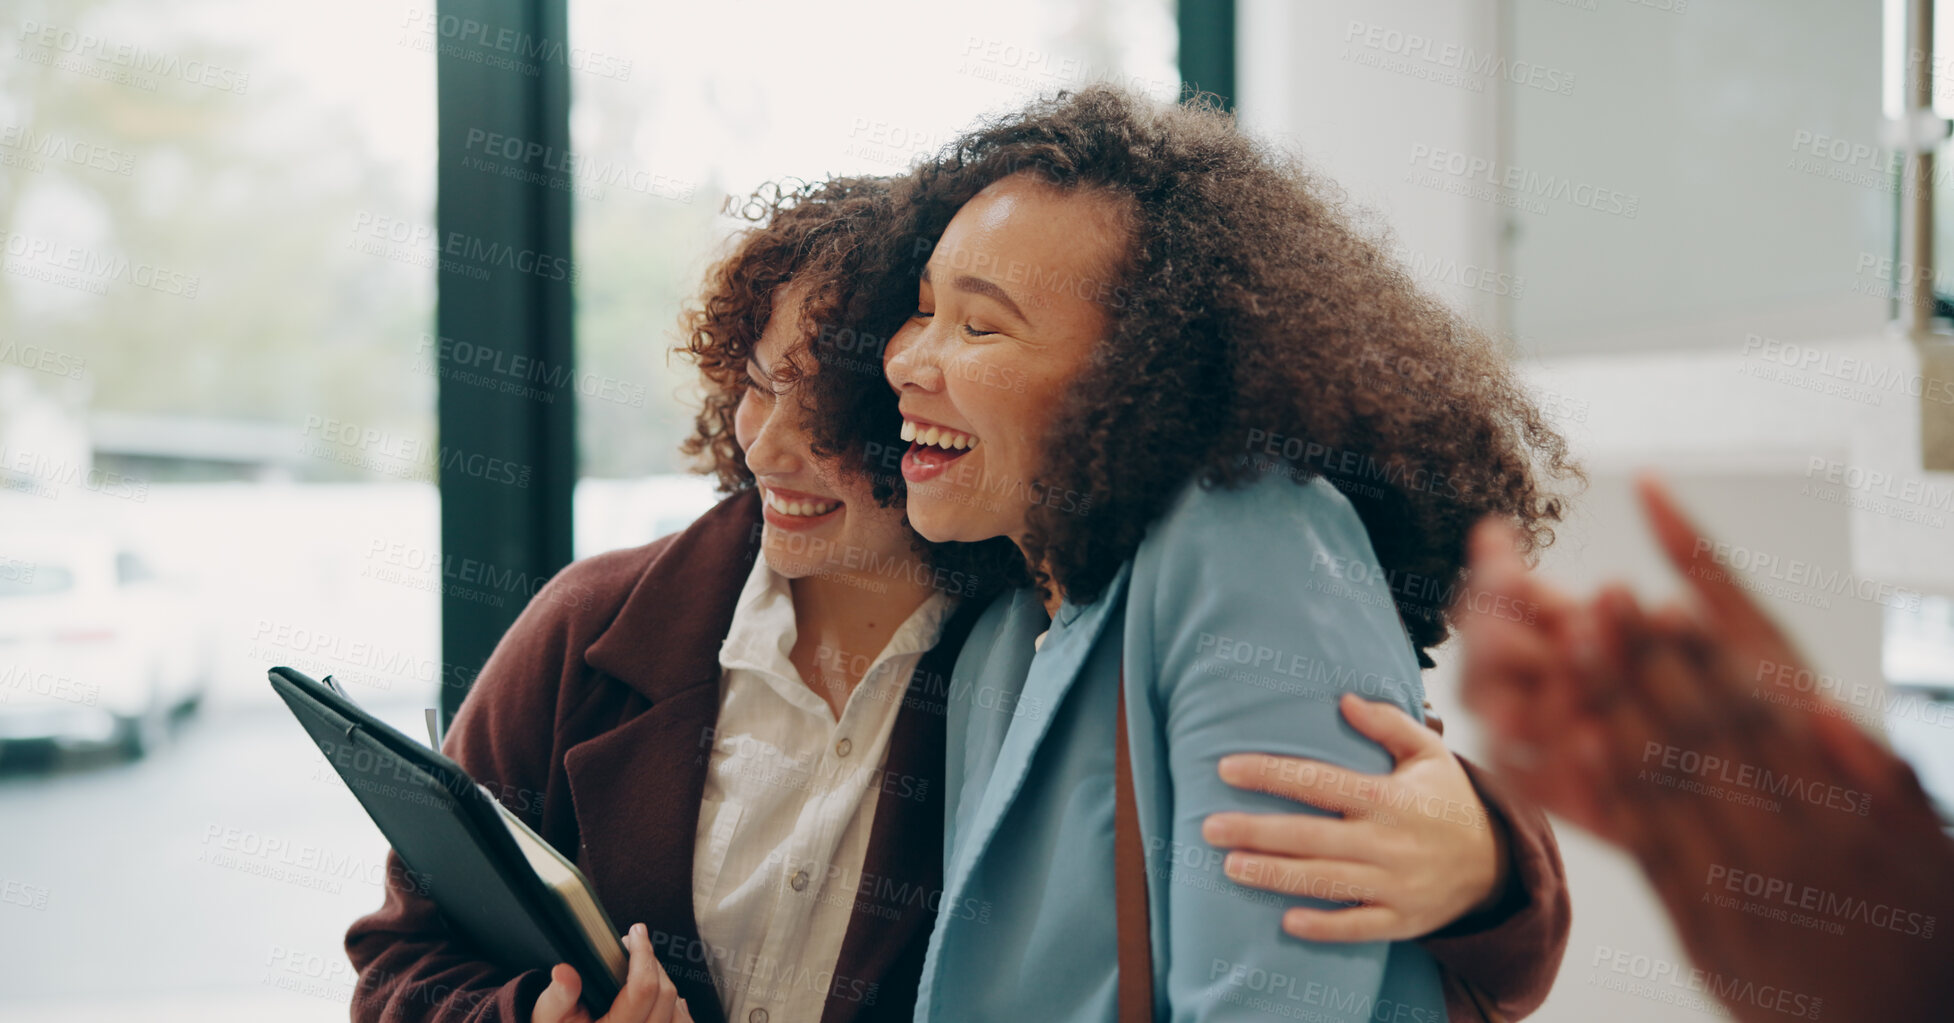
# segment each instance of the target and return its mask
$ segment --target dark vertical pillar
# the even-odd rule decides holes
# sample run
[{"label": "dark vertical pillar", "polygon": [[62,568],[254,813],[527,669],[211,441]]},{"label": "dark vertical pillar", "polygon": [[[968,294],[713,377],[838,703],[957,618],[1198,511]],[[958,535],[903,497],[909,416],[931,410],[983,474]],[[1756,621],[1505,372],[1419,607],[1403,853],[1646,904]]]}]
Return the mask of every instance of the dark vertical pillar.
[{"label": "dark vertical pillar", "polygon": [[1229,111],[1234,109],[1236,88],[1236,0],[1180,0],[1177,9],[1179,38],[1178,59],[1182,81],[1186,84],[1219,95]]},{"label": "dark vertical pillar", "polygon": [[576,475],[571,198],[569,190],[533,180],[567,176],[570,60],[566,0],[439,0],[437,5],[438,163],[437,213],[440,471],[442,562],[442,717],[449,721],[482,664],[537,587],[571,559],[571,498]]}]

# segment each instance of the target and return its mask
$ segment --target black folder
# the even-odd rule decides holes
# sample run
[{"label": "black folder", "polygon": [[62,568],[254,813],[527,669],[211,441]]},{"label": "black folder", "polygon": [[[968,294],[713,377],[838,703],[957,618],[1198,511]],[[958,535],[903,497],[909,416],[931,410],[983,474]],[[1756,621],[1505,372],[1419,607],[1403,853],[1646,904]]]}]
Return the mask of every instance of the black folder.
[{"label": "black folder", "polygon": [[268,671],[270,682],[412,872],[408,877],[388,882],[429,896],[452,926],[489,959],[514,972],[566,962],[579,971],[583,999],[594,1017],[605,1013],[623,985],[627,958],[618,933],[579,870],[505,807],[451,759],[414,740],[359,707],[341,690],[286,666]]}]

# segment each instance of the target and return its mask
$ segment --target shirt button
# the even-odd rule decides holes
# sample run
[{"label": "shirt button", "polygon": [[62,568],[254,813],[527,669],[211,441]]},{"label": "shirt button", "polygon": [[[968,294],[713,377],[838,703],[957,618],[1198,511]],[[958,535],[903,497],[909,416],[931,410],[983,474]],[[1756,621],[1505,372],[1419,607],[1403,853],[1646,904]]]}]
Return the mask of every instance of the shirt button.
[{"label": "shirt button", "polygon": [[852,750],[852,743],[850,739],[846,738],[842,738],[836,743],[835,750],[838,757],[844,758],[848,757]]},{"label": "shirt button", "polygon": [[796,872],[789,881],[791,886],[796,892],[804,891],[808,884],[809,876],[805,870],[801,870]]},{"label": "shirt button", "polygon": [[767,1011],[763,1008],[755,1008],[750,1011],[747,1017],[749,1023],[767,1023],[768,1017]]}]

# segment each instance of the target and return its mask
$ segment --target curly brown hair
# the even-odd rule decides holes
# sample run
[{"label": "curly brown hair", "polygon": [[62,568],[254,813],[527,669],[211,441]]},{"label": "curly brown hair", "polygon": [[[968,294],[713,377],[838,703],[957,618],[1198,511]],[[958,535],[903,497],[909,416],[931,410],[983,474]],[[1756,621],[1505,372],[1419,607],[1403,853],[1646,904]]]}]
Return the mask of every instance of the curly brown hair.
[{"label": "curly brown hair", "polygon": [[[1096,86],[1043,100],[961,136],[900,186],[907,237],[873,279],[856,314],[866,328],[891,332],[914,308],[917,276],[952,215],[983,188],[1011,174],[1032,173],[1060,189],[1114,197],[1126,211],[1130,242],[1112,272],[1117,287],[1097,289],[1107,313],[1107,335],[1061,400],[1044,446],[1042,489],[1081,496],[1067,507],[1038,503],[1028,509],[1025,558],[1037,583],[1060,585],[1077,604],[1096,599],[1186,480],[1226,487],[1272,470],[1301,482],[1321,475],[1345,493],[1361,517],[1421,664],[1445,637],[1464,569],[1466,532],[1487,514],[1506,517],[1518,526],[1529,551],[1550,543],[1567,498],[1548,482],[1586,479],[1491,339],[1419,287],[1380,238],[1360,230],[1337,186],[1241,133],[1210,95],[1162,107],[1117,88]],[[895,396],[884,382],[822,372],[808,391],[822,445],[867,454],[871,470],[900,427]]]},{"label": "curly brown hair", "polygon": [[[853,292],[848,283],[874,238],[897,224],[889,178],[855,177],[813,182],[787,180],[761,185],[734,213],[753,224],[736,237],[728,254],[708,268],[699,298],[683,311],[685,342],[678,350],[699,366],[705,385],[704,401],[694,420],[694,432],[681,443],[683,453],[702,457],[704,470],[715,476],[721,492],[732,493],[755,485],[734,431],[735,414],[748,385],[747,364],[773,316],[776,296],[791,283],[804,285],[801,313],[809,325],[842,323]],[[791,348],[773,375],[784,384],[794,382],[809,369],[802,345]]]},{"label": "curly brown hair", "polygon": [[[685,341],[677,350],[698,365],[704,382],[704,401],[680,450],[701,460],[701,469],[715,477],[721,493],[734,493],[756,485],[735,432],[736,411],[748,386],[747,364],[776,311],[775,298],[790,286],[799,288],[800,312],[807,334],[789,347],[770,375],[813,412],[813,383],[827,384],[834,393],[875,397],[889,390],[883,382],[881,351],[892,330],[865,328],[864,323],[887,323],[889,303],[902,307],[894,322],[899,326],[914,302],[915,278],[900,276],[897,254],[913,250],[900,178],[857,176],[811,182],[789,179],[762,185],[734,212],[752,225],[736,236],[728,254],[709,267],[699,296],[683,313]],[[1010,542],[934,545],[917,535],[914,550],[968,597],[1023,583],[1022,559]],[[885,507],[896,504],[900,476],[888,472],[874,476],[873,497]],[[827,458],[841,458],[841,449],[821,443],[818,431],[813,450]],[[840,467],[858,477],[867,474],[857,458],[847,458]]]}]

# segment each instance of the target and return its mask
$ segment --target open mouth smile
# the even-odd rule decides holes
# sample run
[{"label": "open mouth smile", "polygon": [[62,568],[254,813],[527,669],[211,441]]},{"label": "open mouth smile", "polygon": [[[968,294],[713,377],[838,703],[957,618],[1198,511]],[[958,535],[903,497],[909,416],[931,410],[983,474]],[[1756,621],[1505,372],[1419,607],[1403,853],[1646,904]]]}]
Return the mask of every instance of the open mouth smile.
[{"label": "open mouth smile", "polygon": [[954,461],[969,453],[980,441],[976,436],[946,427],[905,417],[901,430],[901,439],[912,442],[901,461],[901,470],[905,480],[913,483],[926,481],[940,475]]},{"label": "open mouth smile", "polygon": [[788,529],[805,529],[825,521],[842,507],[842,502],[790,491],[781,491],[762,485],[761,490],[763,505],[763,517],[769,524]]}]

